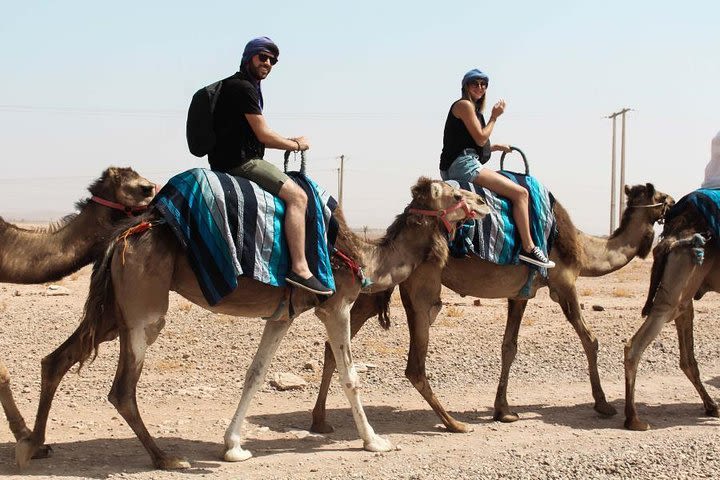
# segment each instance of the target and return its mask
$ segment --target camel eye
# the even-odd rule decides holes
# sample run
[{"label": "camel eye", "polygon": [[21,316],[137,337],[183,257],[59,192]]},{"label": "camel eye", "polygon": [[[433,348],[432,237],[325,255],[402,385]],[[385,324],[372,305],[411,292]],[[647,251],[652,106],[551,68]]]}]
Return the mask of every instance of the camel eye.
[{"label": "camel eye", "polygon": [[462,199],[462,195],[458,193],[457,192],[454,196],[454,198],[456,201],[460,201]]}]

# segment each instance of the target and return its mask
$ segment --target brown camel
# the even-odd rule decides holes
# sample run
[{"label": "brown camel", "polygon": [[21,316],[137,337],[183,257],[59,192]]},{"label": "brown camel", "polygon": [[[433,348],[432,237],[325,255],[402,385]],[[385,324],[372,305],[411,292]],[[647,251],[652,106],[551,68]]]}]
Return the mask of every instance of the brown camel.
[{"label": "brown camel", "polygon": [[706,415],[714,417],[720,416],[717,403],[709,396],[702,382],[694,352],[693,325],[694,315],[693,300],[698,300],[709,291],[720,292],[720,269],[715,263],[720,257],[715,237],[704,248],[704,258],[701,263],[693,249],[701,246],[694,234],[699,233],[708,237],[709,228],[706,221],[688,201],[681,212],[668,221],[664,228],[662,241],[655,247],[649,294],[642,314],[647,317],[625,348],[625,381],[626,395],[625,412],[626,416],[625,427],[632,430],[647,430],[651,426],[638,418],[634,397],[635,382],[638,364],[643,352],[659,333],[666,323],[674,321],[678,335],[680,359],[680,367],[695,387],[701,397]]},{"label": "brown camel", "polygon": [[[247,373],[239,405],[225,435],[225,461],[241,461],[251,457],[251,453],[241,447],[241,427],[251,400],[263,382],[271,359],[294,317],[311,308],[325,325],[329,340],[340,368],[341,381],[366,451],[386,451],[392,448],[390,442],[376,434],[366,419],[359,395],[359,384],[350,349],[349,313],[362,285],[352,271],[334,259],[335,294],[319,305],[316,295],[296,290],[289,297],[292,307],[278,312],[278,306],[288,298],[288,290],[267,285],[245,277],[239,277],[239,287],[215,306],[208,305],[177,239],[166,226],[160,225],[139,236],[130,237],[127,245],[110,247],[101,263],[96,264],[83,319],[79,327],[65,343],[42,361],[42,388],[34,432],[16,446],[16,460],[19,466],[26,465],[37,447],[44,443],[47,419],[53,396],[63,376],[73,364],[86,361],[102,342],[120,336],[120,356],[117,372],[108,398],[134,431],[150,455],[154,466],[165,469],[188,468],[189,462],[167,454],[157,446],[140,417],[136,397],[136,387],[142,368],[146,348],[153,343],[164,326],[169,291],[173,290],[194,303],[214,312],[247,317],[274,317],[267,321],[258,350]],[[447,258],[445,230],[473,213],[484,214],[489,211],[479,196],[453,188],[443,182],[421,178],[412,189],[413,201],[388,229],[385,237],[377,243],[364,242],[349,230],[339,209],[335,213],[340,224],[336,247],[360,263],[364,271],[374,282],[370,291],[385,290],[404,280],[422,262],[444,264]],[[138,220],[156,220],[159,214],[153,209]],[[442,212],[442,222],[432,216]],[[466,211],[456,208],[464,204]]]},{"label": "brown camel", "polygon": [[[494,408],[494,419],[505,422],[517,421],[518,415],[510,410],[507,400],[507,390],[510,368],[516,354],[519,329],[528,298],[516,297],[528,278],[528,267],[522,265],[502,266],[472,256],[460,259],[450,257],[445,268],[427,263],[418,267],[408,279],[400,285],[401,298],[405,307],[410,336],[410,346],[405,374],[430,405],[451,432],[465,432],[471,430],[469,426],[454,419],[444,408],[434,394],[425,373],[425,363],[429,338],[429,328],[443,305],[440,299],[441,284],[460,294],[483,298],[508,298],[508,316],[502,347],[502,367]],[[653,225],[673,202],[671,197],[656,190],[652,184],[625,187],[628,208],[623,215],[620,226],[609,238],[588,235],[576,229],[565,209],[557,202],[554,207],[559,233],[549,257],[556,263],[545,283],[538,276],[529,298],[533,298],[538,288],[548,285],[552,299],[559,303],[566,317],[579,335],[587,357],[595,411],[608,416],[616,414],[615,408],[607,402],[601,386],[597,365],[598,342],[583,319],[574,284],[578,276],[600,276],[621,268],[636,256],[645,257],[650,250],[654,236]],[[311,430],[317,432],[332,432],[332,426],[327,423],[325,404],[334,364],[326,345],[322,383],[313,414]],[[356,304],[357,314],[352,316],[351,335],[355,335],[373,312],[373,302],[362,299]]]},{"label": "brown camel", "polygon": [[[6,222],[0,217],[0,282],[30,284],[56,281],[102,257],[112,232],[120,221],[128,217],[126,211],[137,211],[146,209],[154,194],[155,185],[129,168],[110,167],[88,189],[92,197],[77,204],[79,213],[68,216],[57,224],[42,229],[25,229]],[[31,434],[14,401],[10,387],[10,376],[6,367],[0,360],[0,400],[16,440]]]}]

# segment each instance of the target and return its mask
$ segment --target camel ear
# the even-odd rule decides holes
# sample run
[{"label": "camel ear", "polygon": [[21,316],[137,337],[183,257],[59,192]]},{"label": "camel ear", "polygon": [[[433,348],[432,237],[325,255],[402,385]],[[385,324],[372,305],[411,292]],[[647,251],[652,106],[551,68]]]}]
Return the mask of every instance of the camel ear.
[{"label": "camel ear", "polygon": [[631,189],[627,184],[626,186],[625,184],[624,189],[625,194],[629,196],[631,191]]},{"label": "camel ear", "polygon": [[653,184],[651,183],[646,183],[646,187],[648,195],[650,196],[654,196],[655,192],[655,188]]},{"label": "camel ear", "polygon": [[432,183],[431,184],[431,189],[430,194],[431,192],[431,198],[435,199],[439,198],[442,194],[442,187],[438,182],[434,182]]}]

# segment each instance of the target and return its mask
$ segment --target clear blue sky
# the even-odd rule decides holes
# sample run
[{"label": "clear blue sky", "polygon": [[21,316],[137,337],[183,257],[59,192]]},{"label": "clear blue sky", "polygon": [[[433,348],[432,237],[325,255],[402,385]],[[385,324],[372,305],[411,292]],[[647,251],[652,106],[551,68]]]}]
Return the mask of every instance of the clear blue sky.
[{"label": "clear blue sky", "polygon": [[[627,123],[627,183],[651,182],[677,198],[700,185],[712,138],[720,127],[720,1],[653,2],[585,1],[534,2],[184,2],[180,1],[144,2],[4,2],[0,22],[0,134],[4,171],[0,175],[0,215],[6,218],[54,218],[70,212],[89,182],[108,165],[130,166],[158,183],[185,169],[207,163],[188,154],[183,133],[188,102],[195,90],[236,71],[245,42],[258,35],[271,36],[281,48],[280,61],[263,85],[269,126],[285,136],[307,135],[313,148],[309,153],[310,174],[334,193],[337,189],[337,155],[346,154],[345,211],[352,226],[386,227],[407,203],[410,187],[421,174],[436,177],[443,125],[450,103],[458,97],[460,77],[475,66],[490,74],[489,103],[503,97],[509,106],[496,125],[492,141],[520,146],[528,155],[533,173],[551,189],[583,231],[605,234],[608,228],[611,122],[603,117],[626,106],[633,108]],[[267,158],[280,166],[281,154],[273,151]],[[490,163],[497,169],[499,156]]]}]

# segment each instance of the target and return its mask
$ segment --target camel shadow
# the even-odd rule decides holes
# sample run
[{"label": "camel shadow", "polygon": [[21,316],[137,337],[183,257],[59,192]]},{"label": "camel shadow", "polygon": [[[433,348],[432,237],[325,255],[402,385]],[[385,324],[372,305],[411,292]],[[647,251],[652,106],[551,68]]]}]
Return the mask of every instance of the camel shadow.
[{"label": "camel shadow", "polygon": [[[113,438],[101,438],[68,442],[51,443],[54,452],[50,458],[32,460],[27,468],[20,470],[15,464],[15,442],[0,443],[0,477],[8,475],[21,475],[25,477],[47,478],[60,476],[104,479],[113,474],[131,474],[155,470],[141,443],[135,437],[119,439]],[[191,464],[191,468],[182,472],[187,474],[210,475],[221,465],[222,444],[202,441],[190,440],[174,437],[160,437],[158,443],[167,453],[187,457]]]},{"label": "camel shadow", "polygon": [[[550,406],[543,404],[516,405],[512,408],[520,417],[516,423],[531,421],[540,421],[549,425],[563,426],[579,430],[624,430],[624,401],[620,400],[611,403],[618,411],[617,415],[610,417],[603,416],[594,411],[592,403],[583,403],[570,406]],[[386,406],[364,406],[369,420],[378,434],[383,435],[395,434],[427,437],[449,433],[431,409],[401,410]],[[636,406],[642,419],[650,422],[653,430],[658,430],[680,426],[701,426],[713,428],[720,426],[720,420],[706,416],[700,402],[678,403],[668,403],[660,405],[649,405],[638,401]],[[332,441],[350,441],[358,439],[352,414],[348,408],[327,409],[327,419],[336,431],[322,436]],[[252,417],[254,423],[282,428],[308,429],[311,421],[307,411],[272,414]],[[466,411],[450,411],[453,417],[472,426],[476,432],[492,426],[505,425],[494,421],[492,408],[479,408]],[[267,442],[258,440],[255,449],[268,449]],[[498,428],[501,434],[504,428]],[[247,445],[253,445],[251,439]],[[513,428],[510,423],[506,428]]]}]

